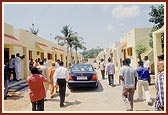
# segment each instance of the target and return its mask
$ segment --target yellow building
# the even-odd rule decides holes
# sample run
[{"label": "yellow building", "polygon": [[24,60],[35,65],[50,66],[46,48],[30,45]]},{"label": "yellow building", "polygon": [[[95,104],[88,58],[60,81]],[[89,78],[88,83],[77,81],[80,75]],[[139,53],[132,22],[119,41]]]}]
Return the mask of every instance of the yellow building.
[{"label": "yellow building", "polygon": [[[120,38],[120,60],[124,59],[126,58],[130,58],[131,60],[131,66],[135,68],[137,68],[137,64],[138,60],[137,56],[134,50],[134,49],[136,45],[136,44],[141,43],[142,43],[147,47],[147,51],[141,55],[141,56],[143,60],[144,56],[148,56],[151,63],[151,72],[155,71],[153,70],[154,67],[153,62],[154,64],[153,54],[153,50],[149,45],[149,38],[150,40],[149,33],[151,32],[151,28],[136,28],[132,30],[127,33]],[[120,62],[122,61],[118,61]]]},{"label": "yellow building", "polygon": [[[14,29],[12,25],[5,23],[4,24],[4,59],[9,59],[12,54],[20,53],[21,55],[25,55],[25,57],[22,61],[22,66],[23,70],[21,74],[21,79],[25,79],[30,73],[29,68],[29,63],[30,59],[36,60],[34,59],[40,58],[42,61],[45,57],[47,60],[48,66],[51,66],[51,62],[54,60],[55,61],[58,59],[62,60],[65,64],[65,65],[69,63],[69,62],[66,61],[71,59],[66,59],[68,58],[66,48],[63,47],[58,45],[55,43],[47,40],[43,38],[33,34],[25,30],[21,29]],[[82,56],[78,54],[77,53],[78,60],[81,61]],[[76,56],[76,52],[72,52],[73,56],[74,57]],[[76,58],[74,58],[73,58],[73,62],[77,62]]]},{"label": "yellow building", "polygon": [[[155,75],[157,75],[157,64],[158,60],[157,57],[162,54],[163,54],[162,49],[161,34],[161,33],[165,33],[163,32],[165,31],[164,26],[158,30],[154,32],[153,32],[152,36],[153,34],[153,45],[154,59],[154,63]],[[164,52],[166,52],[166,44],[164,44],[164,50],[165,48]],[[166,43],[166,39],[164,39],[164,43]],[[164,57],[166,57],[166,53],[164,53]],[[166,38],[165,34],[164,34],[164,38]],[[165,62],[166,65],[166,60],[164,60]]]},{"label": "yellow building", "polygon": [[[14,31],[13,26],[5,23],[4,26],[4,32],[3,36],[4,40],[3,38],[4,42],[4,48],[3,46],[4,50],[4,59],[8,59],[12,57],[10,56],[19,52],[20,54],[24,54],[25,56],[25,45],[19,40],[14,36]],[[28,63],[27,62],[23,60],[21,65],[23,69],[24,66],[24,63]],[[21,75],[22,77],[25,73],[27,75],[25,71],[21,71]]]}]

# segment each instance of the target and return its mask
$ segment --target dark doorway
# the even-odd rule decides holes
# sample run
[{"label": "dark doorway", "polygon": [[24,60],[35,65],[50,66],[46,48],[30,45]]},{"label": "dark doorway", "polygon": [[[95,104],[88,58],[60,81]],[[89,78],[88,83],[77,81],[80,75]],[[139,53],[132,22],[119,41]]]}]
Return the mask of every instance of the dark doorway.
[{"label": "dark doorway", "polygon": [[4,59],[9,59],[9,48],[4,48]]}]

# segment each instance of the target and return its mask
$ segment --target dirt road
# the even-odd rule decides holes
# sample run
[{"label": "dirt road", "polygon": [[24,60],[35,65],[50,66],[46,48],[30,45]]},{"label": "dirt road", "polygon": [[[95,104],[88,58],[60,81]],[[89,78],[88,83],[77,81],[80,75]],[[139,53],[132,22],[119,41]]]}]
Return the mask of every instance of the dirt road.
[{"label": "dirt road", "polygon": [[[115,78],[115,82],[116,86],[114,87],[108,85],[108,80],[106,76],[106,79],[102,80],[100,76],[100,72],[98,70],[99,80],[99,86],[97,89],[93,88],[87,88],[71,89],[71,90],[67,88],[66,94],[65,107],[61,108],[59,106],[59,97],[56,93],[54,98],[50,98],[49,95],[49,90],[47,96],[48,100],[46,101],[45,102],[45,111],[57,113],[55,112],[100,112],[106,112],[110,113],[117,112],[121,112],[125,111],[124,103],[123,102],[121,96],[122,86],[118,84],[118,77],[116,74]],[[3,101],[4,105],[2,110],[6,112],[21,112],[25,111],[26,112],[30,112],[31,110],[31,104],[29,98],[28,92],[28,88],[26,88],[22,90],[15,93],[12,97],[8,97],[8,99]],[[135,91],[134,102],[134,111],[153,111],[153,107],[148,105],[144,102],[138,102],[136,101],[137,95],[137,91]],[[153,84],[150,88],[151,98],[155,98],[155,91],[154,86]]]}]

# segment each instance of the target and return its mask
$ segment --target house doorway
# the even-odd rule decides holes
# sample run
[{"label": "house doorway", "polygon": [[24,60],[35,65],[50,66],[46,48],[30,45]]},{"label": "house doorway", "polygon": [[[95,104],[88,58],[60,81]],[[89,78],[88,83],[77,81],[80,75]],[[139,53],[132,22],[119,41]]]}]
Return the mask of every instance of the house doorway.
[{"label": "house doorway", "polygon": [[4,48],[4,60],[7,59],[9,59],[9,48]]}]

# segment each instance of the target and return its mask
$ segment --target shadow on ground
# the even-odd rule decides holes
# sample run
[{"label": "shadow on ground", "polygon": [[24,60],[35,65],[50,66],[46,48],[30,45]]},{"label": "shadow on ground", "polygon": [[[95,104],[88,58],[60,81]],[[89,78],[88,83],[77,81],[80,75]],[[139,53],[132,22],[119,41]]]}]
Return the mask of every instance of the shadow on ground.
[{"label": "shadow on ground", "polygon": [[16,95],[11,95],[13,96],[9,96],[8,95],[7,100],[17,100],[21,98],[24,98],[24,96]]},{"label": "shadow on ground", "polygon": [[99,81],[98,83],[98,87],[97,88],[91,87],[76,87],[70,88],[71,93],[79,93],[92,92],[102,92],[103,91],[103,87],[101,83]]},{"label": "shadow on ground", "polygon": [[63,107],[67,107],[73,105],[77,105],[81,104],[81,102],[76,100],[74,100],[74,102],[65,101],[64,104],[65,102],[65,106]]}]

